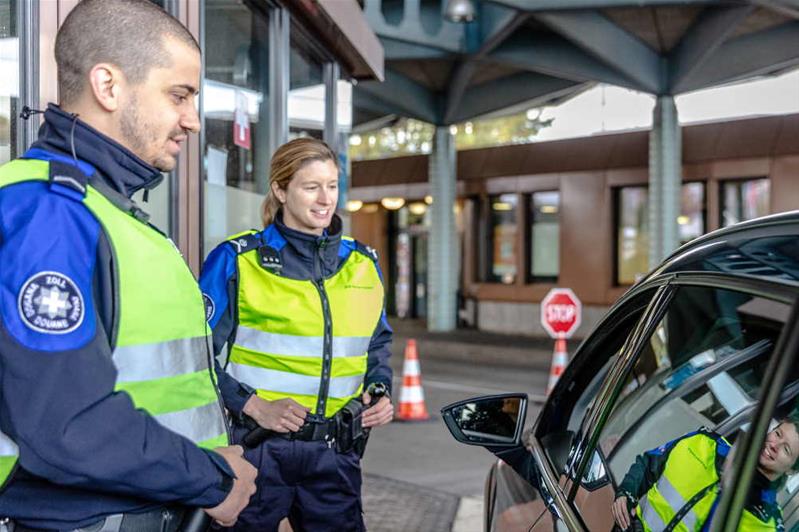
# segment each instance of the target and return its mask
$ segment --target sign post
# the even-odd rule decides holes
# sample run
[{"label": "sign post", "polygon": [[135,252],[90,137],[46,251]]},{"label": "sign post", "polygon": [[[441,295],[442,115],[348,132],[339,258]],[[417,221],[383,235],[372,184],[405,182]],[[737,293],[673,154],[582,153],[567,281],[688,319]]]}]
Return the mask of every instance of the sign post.
[{"label": "sign post", "polygon": [[580,301],[571,289],[565,288],[553,288],[541,302],[541,325],[555,341],[555,345],[547,392],[550,393],[568,363],[568,355],[566,343],[566,339],[570,338],[580,325],[582,309]]}]

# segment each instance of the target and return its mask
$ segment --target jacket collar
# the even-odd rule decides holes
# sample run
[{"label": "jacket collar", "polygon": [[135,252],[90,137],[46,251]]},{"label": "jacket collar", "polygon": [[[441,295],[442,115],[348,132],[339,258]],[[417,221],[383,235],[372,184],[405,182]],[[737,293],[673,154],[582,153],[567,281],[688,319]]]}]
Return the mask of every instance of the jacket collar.
[{"label": "jacket collar", "polygon": [[338,252],[342,234],[342,223],[340,217],[334,213],[330,226],[324,230],[323,235],[315,235],[299,231],[286,226],[283,220],[283,213],[281,208],[275,217],[274,224],[296,256],[304,261],[312,262],[318,254],[321,258],[327,274],[336,270],[338,263]]},{"label": "jacket collar", "polygon": [[44,113],[44,121],[39,131],[39,137],[32,147],[73,157],[74,148],[74,157],[91,165],[96,170],[99,177],[112,189],[128,197],[142,189],[152,189],[163,180],[163,175],[159,170],[145,162],[126,148],[81,120],[78,116],[66,112],[52,102]]}]

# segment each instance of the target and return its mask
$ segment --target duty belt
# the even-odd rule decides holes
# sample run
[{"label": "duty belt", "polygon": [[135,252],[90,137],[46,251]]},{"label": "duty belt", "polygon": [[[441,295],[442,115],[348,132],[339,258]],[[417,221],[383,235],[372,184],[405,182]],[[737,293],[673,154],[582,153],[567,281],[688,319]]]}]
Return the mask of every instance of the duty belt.
[{"label": "duty belt", "polygon": [[[142,513],[131,513],[110,515],[96,523],[72,530],[69,532],[176,532],[180,530],[187,513],[184,508],[174,507],[164,507]],[[8,522],[0,522],[0,532],[48,532],[43,529],[34,528]]]}]

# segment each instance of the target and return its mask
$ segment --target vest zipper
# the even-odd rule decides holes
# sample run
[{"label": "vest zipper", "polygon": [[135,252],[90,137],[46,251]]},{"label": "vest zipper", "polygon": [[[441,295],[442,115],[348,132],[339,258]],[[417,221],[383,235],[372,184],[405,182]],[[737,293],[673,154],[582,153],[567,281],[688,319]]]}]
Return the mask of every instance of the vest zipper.
[{"label": "vest zipper", "polygon": [[332,320],[328,298],[324,286],[324,276],[320,266],[322,254],[326,244],[326,239],[323,240],[317,244],[317,248],[313,263],[314,273],[314,278],[313,283],[319,293],[322,307],[324,322],[323,351],[322,369],[320,386],[316,409],[316,414],[324,417],[325,413],[331,375],[332,357]]}]

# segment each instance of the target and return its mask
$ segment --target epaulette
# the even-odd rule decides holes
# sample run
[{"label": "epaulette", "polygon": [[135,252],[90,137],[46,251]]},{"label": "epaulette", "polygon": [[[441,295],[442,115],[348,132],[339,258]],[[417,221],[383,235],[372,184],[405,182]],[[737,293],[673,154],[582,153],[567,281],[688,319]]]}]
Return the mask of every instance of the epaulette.
[{"label": "epaulette", "polygon": [[359,252],[371,258],[374,262],[378,262],[378,254],[376,250],[370,246],[364,244],[356,240],[355,241],[355,249]]},{"label": "epaulette", "polygon": [[227,242],[231,244],[237,252],[237,254],[240,254],[254,250],[262,245],[262,241],[257,232],[243,232],[228,239]]}]

